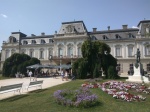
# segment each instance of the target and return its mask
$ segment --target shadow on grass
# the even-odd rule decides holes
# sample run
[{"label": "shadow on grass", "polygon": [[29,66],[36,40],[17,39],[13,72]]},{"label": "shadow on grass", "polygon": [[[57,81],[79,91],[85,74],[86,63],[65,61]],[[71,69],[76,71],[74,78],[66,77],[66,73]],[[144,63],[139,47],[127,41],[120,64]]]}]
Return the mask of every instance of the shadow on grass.
[{"label": "shadow on grass", "polygon": [[29,91],[29,93],[39,93],[47,90],[49,89],[39,89],[37,90]]},{"label": "shadow on grass", "polygon": [[21,94],[23,95],[18,95],[11,97],[1,100],[1,102],[11,102],[24,98],[30,96],[26,94]]},{"label": "shadow on grass", "polygon": [[118,79],[128,79],[128,77],[121,77]]}]

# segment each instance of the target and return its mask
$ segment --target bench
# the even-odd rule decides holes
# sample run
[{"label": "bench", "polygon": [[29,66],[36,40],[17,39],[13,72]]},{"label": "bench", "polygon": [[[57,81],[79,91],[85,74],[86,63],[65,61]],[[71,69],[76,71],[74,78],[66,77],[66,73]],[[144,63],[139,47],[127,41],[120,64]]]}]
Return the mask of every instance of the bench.
[{"label": "bench", "polygon": [[5,86],[1,86],[0,90],[0,94],[9,92],[13,91],[16,92],[14,91],[19,91],[19,94],[23,84],[24,83],[20,83],[18,84],[9,85]]},{"label": "bench", "polygon": [[42,90],[42,88],[43,80],[38,81],[30,82],[28,86],[27,87],[27,91],[28,89],[28,88],[35,87],[39,87],[37,86],[41,87]]}]

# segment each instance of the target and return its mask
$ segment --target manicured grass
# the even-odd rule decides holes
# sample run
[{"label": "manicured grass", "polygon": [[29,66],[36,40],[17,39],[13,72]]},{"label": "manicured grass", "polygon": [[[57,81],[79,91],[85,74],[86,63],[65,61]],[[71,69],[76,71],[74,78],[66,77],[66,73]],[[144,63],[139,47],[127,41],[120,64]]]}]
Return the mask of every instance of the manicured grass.
[{"label": "manicured grass", "polygon": [[147,97],[146,101],[136,102],[126,102],[121,100],[117,100],[113,98],[109,95],[105,93],[101,90],[97,88],[98,89],[91,89],[91,91],[99,96],[99,98],[100,104],[97,106],[89,108],[84,108],[66,107],[55,103],[53,96],[54,91],[62,89],[69,89],[74,90],[79,88],[84,81],[82,80],[76,80],[60,85],[56,86],[46,89],[41,90],[37,90],[25,95],[20,95],[13,97],[0,101],[0,112],[149,112],[150,110],[150,95],[144,95]]}]

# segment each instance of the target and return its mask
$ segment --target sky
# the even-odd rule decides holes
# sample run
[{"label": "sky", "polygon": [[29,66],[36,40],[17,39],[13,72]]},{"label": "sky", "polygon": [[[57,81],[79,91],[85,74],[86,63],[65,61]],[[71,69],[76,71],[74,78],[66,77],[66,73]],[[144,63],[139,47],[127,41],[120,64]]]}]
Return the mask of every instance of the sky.
[{"label": "sky", "polygon": [[43,32],[47,35],[53,35],[57,30],[57,33],[60,29],[62,22],[81,21],[81,19],[84,23],[88,31],[92,31],[92,28],[98,28],[96,29],[100,31],[103,30],[107,30],[107,26],[110,26],[110,29],[121,29],[123,25],[127,24],[129,28],[134,27],[136,27],[138,23],[142,20],[150,20],[150,0],[0,0],[0,46],[2,46],[2,41],[7,41],[12,32],[17,32],[19,31],[29,36],[32,34],[39,35]]}]

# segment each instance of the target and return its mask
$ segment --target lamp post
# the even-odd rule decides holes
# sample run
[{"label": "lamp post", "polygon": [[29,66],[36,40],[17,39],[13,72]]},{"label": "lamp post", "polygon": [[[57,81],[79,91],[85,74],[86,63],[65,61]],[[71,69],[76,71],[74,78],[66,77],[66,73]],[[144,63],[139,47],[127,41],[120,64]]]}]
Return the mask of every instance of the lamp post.
[{"label": "lamp post", "polygon": [[62,59],[61,61],[62,55],[60,55],[60,72],[61,70],[61,63]]}]

